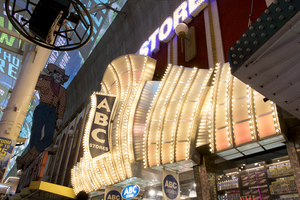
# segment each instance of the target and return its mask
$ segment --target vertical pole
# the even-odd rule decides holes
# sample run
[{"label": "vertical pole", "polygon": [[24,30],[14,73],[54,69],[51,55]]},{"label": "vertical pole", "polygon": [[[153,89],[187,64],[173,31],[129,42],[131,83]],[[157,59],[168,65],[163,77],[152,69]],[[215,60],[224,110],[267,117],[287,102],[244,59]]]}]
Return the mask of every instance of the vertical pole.
[{"label": "vertical pole", "polygon": [[[42,70],[49,56],[51,51],[47,49],[30,44],[26,44],[25,49],[23,56],[22,63],[22,67],[12,92],[6,108],[5,107],[4,113],[0,122],[0,159],[3,163],[1,167],[7,167],[9,161],[11,157],[12,151],[21,130],[34,89],[41,70]],[[5,146],[9,144],[11,146]]]},{"label": "vertical pole", "polygon": [[197,199],[202,200],[216,200],[217,198],[216,178],[215,168],[214,164],[206,157],[204,156],[200,159],[203,159],[201,165],[199,165],[194,167],[194,177],[196,185],[196,187]]}]

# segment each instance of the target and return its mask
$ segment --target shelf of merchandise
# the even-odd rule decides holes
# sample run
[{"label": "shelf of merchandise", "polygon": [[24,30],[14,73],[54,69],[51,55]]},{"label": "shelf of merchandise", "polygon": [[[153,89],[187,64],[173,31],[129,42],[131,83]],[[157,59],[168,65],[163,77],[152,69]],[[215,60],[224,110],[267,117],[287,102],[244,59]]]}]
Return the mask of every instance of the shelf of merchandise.
[{"label": "shelf of merchandise", "polygon": [[[268,168],[273,165],[277,165],[283,163],[287,163],[291,161],[287,160],[286,160],[282,162],[276,162],[269,164],[264,163],[266,162],[262,162],[261,161],[260,166],[250,168],[246,168],[249,166],[245,165],[244,164],[244,169],[239,171],[237,168],[236,175],[237,173],[239,187],[235,188],[228,189],[218,190],[218,194],[223,194],[232,190],[239,190],[240,192],[240,196],[246,196],[244,195],[243,194],[243,190],[259,188],[265,188],[267,187],[269,191],[266,195],[270,195],[271,196],[270,200],[277,199],[276,195],[277,196],[284,195],[294,195],[298,194],[297,191],[286,193],[271,194],[270,187],[269,187],[275,179],[286,178],[291,177],[294,175],[292,174],[284,174],[279,176],[269,177],[269,173],[266,172],[270,169]],[[260,171],[264,171],[265,175],[260,178],[266,178],[266,183],[258,185],[244,186],[242,186],[242,183],[241,176],[246,174],[249,173],[257,172]],[[226,177],[228,173],[225,173]],[[255,180],[258,180],[257,176]],[[251,195],[254,196],[256,195]]]}]

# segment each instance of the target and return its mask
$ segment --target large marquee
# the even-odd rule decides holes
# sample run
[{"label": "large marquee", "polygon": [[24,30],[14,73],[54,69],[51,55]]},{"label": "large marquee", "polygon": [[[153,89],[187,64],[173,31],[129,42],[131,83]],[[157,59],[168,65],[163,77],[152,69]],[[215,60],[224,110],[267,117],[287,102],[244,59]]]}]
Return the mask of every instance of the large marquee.
[{"label": "large marquee", "polygon": [[[217,64],[215,69],[206,70],[173,65],[169,65],[161,81],[152,81],[156,61],[150,57],[139,55],[125,55],[114,60],[108,66],[101,83],[101,91],[93,94],[91,106],[83,140],[84,148],[84,157],[73,167],[71,182],[76,194],[82,190],[89,192],[97,190],[104,186],[118,184],[130,179],[142,178],[136,169],[136,164],[142,164],[141,170],[150,168],[161,171],[165,167],[180,172],[191,170],[192,166],[196,164],[192,158],[197,148],[209,143],[211,153],[215,153],[228,160],[284,145],[284,138],[281,132],[275,104],[270,101],[263,101],[264,97],[250,87],[231,75],[229,64]],[[99,154],[91,154],[91,148],[96,149]],[[109,98],[113,98],[114,103],[109,103]]]}]

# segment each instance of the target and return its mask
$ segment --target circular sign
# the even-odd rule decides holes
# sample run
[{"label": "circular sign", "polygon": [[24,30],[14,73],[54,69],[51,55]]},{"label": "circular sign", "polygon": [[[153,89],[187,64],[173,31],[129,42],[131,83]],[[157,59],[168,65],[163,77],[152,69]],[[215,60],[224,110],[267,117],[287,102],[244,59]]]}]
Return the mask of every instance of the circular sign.
[{"label": "circular sign", "polygon": [[174,176],[170,175],[167,175],[164,179],[163,183],[164,185],[163,184],[164,191],[166,195],[169,199],[174,199],[178,196],[179,192],[178,187],[178,183]]},{"label": "circular sign", "polygon": [[122,200],[122,198],[120,192],[115,190],[113,190],[109,191],[106,195],[106,196],[105,200]]},{"label": "circular sign", "polygon": [[130,185],[128,186],[123,189],[121,195],[122,193],[122,198],[127,199],[131,199],[135,197],[139,194],[140,189],[138,185]]}]

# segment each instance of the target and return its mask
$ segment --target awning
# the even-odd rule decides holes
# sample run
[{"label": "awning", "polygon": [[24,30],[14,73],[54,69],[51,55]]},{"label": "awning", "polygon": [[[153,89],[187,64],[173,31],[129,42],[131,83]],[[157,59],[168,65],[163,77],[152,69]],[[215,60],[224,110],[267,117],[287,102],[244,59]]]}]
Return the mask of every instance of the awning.
[{"label": "awning", "polygon": [[266,97],[265,102],[269,99],[296,117],[300,119],[300,64],[299,60],[300,52],[300,39],[299,35],[300,31],[300,1],[288,0],[274,0],[273,2],[230,49],[228,52],[232,74]]},{"label": "awning", "polygon": [[72,188],[67,187],[50,183],[42,181],[32,181],[29,187],[25,188],[19,193],[15,194],[14,198],[12,199],[17,200],[21,199],[36,200],[38,199],[43,200],[68,200],[77,198]]}]

